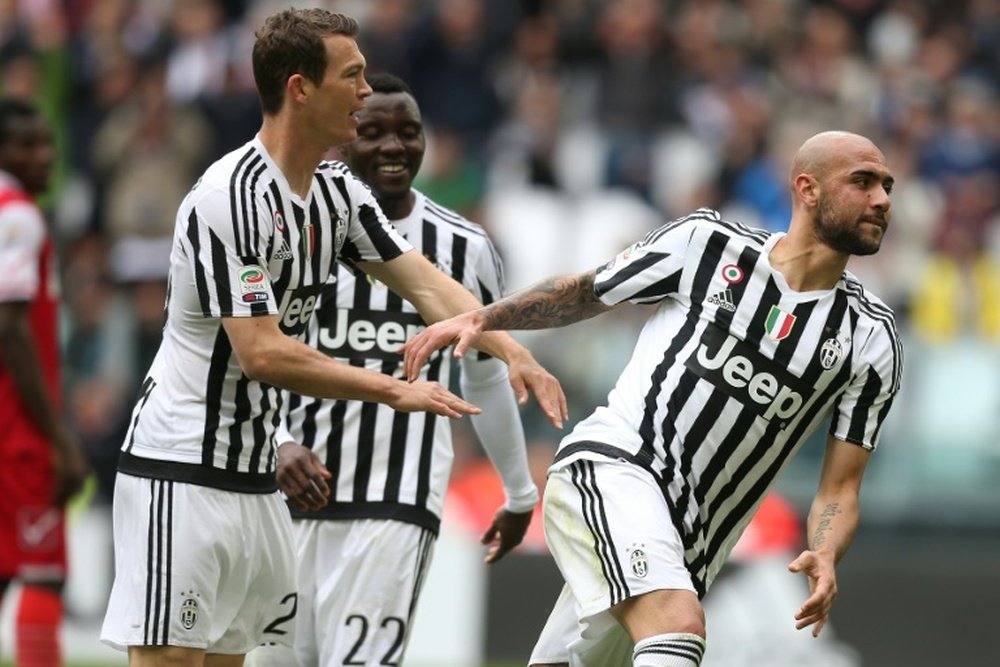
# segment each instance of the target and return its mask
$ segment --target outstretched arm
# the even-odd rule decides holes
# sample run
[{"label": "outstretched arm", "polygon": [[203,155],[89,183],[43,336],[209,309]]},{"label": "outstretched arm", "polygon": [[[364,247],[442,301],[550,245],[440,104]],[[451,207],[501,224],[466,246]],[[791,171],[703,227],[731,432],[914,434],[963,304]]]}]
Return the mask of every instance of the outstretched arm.
[{"label": "outstretched arm", "polygon": [[835,567],[850,545],[859,523],[859,494],[864,470],[871,453],[860,446],[829,437],[818,491],[813,501],[807,522],[809,548],[797,557],[789,566],[789,571],[806,573],[812,594],[803,604],[795,616],[797,630],[813,625],[812,635],[817,638],[828,620],[830,611],[837,595]]},{"label": "outstretched arm", "polygon": [[400,411],[427,411],[453,418],[478,413],[479,409],[455,395],[436,382],[408,383],[384,374],[336,361],[314,348],[286,335],[280,330],[277,316],[227,317],[221,321],[243,372],[250,378],[304,395],[325,398],[343,398],[385,403]]},{"label": "outstretched arm", "polygon": [[[481,304],[466,288],[441,271],[416,251],[410,251],[385,263],[361,262],[359,268],[381,280],[392,290],[413,304],[426,322],[432,323],[479,308]],[[526,404],[529,391],[535,394],[540,406],[553,424],[559,429],[568,416],[566,398],[558,381],[539,364],[528,350],[508,334],[497,331],[484,336],[476,342],[476,347],[505,362],[509,365],[510,381],[520,405]],[[407,376],[411,381],[416,378],[423,364],[440,345],[429,352],[423,361]]]},{"label": "outstretched arm", "polygon": [[544,280],[485,307],[449,319],[429,327],[406,343],[401,350],[405,355],[405,370],[408,378],[416,378],[420,369],[433,352],[452,343],[456,343],[455,356],[460,359],[469,347],[478,344],[485,332],[496,330],[537,329],[560,327],[593,317],[612,308],[601,302],[593,290],[595,270],[584,273],[557,277]]},{"label": "outstretched arm", "polygon": [[497,561],[521,542],[529,526],[534,508],[539,498],[538,490],[532,479],[528,465],[524,432],[519,411],[507,379],[507,368],[496,358],[476,359],[476,355],[470,355],[461,361],[461,384],[463,396],[481,407],[484,412],[471,418],[472,425],[491,462],[502,480],[505,494],[505,504],[497,510],[493,520],[482,536],[481,542],[490,546],[485,561],[491,563]]}]

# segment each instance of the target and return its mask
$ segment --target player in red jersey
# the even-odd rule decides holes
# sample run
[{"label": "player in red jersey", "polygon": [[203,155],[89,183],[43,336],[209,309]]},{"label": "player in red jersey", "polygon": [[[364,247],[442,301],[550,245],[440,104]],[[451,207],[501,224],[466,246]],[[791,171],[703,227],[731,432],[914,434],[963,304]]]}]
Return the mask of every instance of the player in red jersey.
[{"label": "player in red jersey", "polygon": [[46,190],[53,160],[52,134],[37,110],[28,102],[0,99],[0,462],[0,601],[13,580],[21,582],[22,592],[15,622],[16,665],[47,667],[61,665],[58,631],[62,616],[61,590],[66,576],[65,502],[81,488],[87,468],[79,446],[60,417],[59,366],[56,287],[53,246],[41,211],[32,199]]}]

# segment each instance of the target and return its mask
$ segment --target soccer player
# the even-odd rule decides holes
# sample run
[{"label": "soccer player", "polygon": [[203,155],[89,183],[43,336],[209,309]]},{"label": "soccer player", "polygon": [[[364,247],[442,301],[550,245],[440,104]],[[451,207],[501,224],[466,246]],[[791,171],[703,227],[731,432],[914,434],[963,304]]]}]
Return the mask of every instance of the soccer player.
[{"label": "soccer player", "polygon": [[[338,259],[372,275],[416,305],[422,317],[431,322],[478,306],[475,297],[413,249],[387,222],[369,189],[339,163],[321,161],[328,148],[355,139],[358,112],[371,91],[364,78],[365,61],[354,41],[359,28],[353,19],[319,9],[289,10],[270,16],[256,35],[252,63],[264,117],[258,136],[210,166],[179,207],[171,259],[167,315],[162,344],[144,382],[121,452],[114,499],[115,578],[102,631],[102,641],[128,651],[130,666],[165,665],[239,667],[246,652],[265,641],[292,642],[297,603],[290,516],[275,484],[274,433],[286,389],[305,395],[384,402],[403,412],[426,411],[453,418],[479,410],[433,381],[409,384],[403,380],[335,360],[298,340]],[[565,399],[556,381],[506,333],[482,348],[508,362],[511,381],[522,400],[531,389],[555,424],[565,418]],[[299,470],[286,488],[294,501],[312,504],[322,501],[322,469]]]},{"label": "soccer player", "polygon": [[16,663],[44,667],[60,665],[59,629],[63,612],[61,597],[66,575],[65,502],[79,490],[88,471],[81,449],[60,415],[57,279],[54,248],[42,213],[32,199],[46,190],[54,155],[51,131],[37,109],[27,102],[6,98],[0,101],[0,277],[0,396],[0,568],[0,602],[12,581],[20,581],[22,589],[14,626]]},{"label": "soccer player", "polygon": [[[329,504],[321,508],[300,505],[292,508],[299,569],[299,618],[294,659],[284,647],[261,647],[252,654],[252,664],[318,666],[401,664],[420,590],[431,561],[453,457],[450,423],[432,414],[406,414],[369,401],[312,399],[293,394],[288,402],[287,433],[278,438],[278,486],[294,468],[312,459],[336,474]],[[488,304],[503,293],[501,262],[484,230],[411,188],[426,148],[419,108],[408,86],[394,75],[376,74],[367,79],[374,92],[358,115],[358,138],[343,147],[350,169],[373,189],[379,204],[399,232],[424,255]],[[403,358],[395,352],[406,334],[424,326],[414,306],[376,283],[342,266],[322,294],[316,317],[309,326],[308,343],[342,361],[401,378]],[[504,482],[507,500],[482,539],[492,545],[485,560],[495,562],[522,540],[539,494],[530,477],[518,408],[503,363],[480,352],[461,359],[461,384],[464,396],[484,410],[472,418],[473,427]],[[447,350],[424,365],[420,376],[448,386],[451,358]]]},{"label": "soccer player", "polygon": [[431,350],[457,340],[457,357],[486,330],[561,326],[606,312],[626,301],[660,304],[641,332],[630,360],[607,401],[563,439],[552,466],[543,504],[547,540],[567,584],[542,632],[530,661],[534,665],[618,665],[691,667],[699,664],[706,643],[701,599],[758,506],[792,455],[828,417],[831,424],[819,486],[808,519],[808,547],[788,567],[806,575],[812,592],[795,614],[795,626],[820,634],[837,593],[835,566],[847,549],[859,520],[858,498],[862,475],[901,380],[902,351],[891,311],[845,270],[850,256],[876,253],[888,226],[892,179],[882,152],[867,138],[844,132],[825,132],[808,139],[797,152],[790,174],[794,210],[787,233],[769,233],[724,220],[708,208],[666,224],[595,271],[548,280],[488,306],[428,328],[405,345],[407,376],[412,378]]}]

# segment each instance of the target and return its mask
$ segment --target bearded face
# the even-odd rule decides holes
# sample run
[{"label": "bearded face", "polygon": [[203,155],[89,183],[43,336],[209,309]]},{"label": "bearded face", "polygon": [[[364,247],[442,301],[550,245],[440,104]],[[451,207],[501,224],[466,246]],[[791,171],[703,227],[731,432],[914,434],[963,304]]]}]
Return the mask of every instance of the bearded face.
[{"label": "bearded face", "polygon": [[851,205],[851,202],[843,202],[835,195],[824,193],[819,197],[814,223],[817,236],[824,244],[841,253],[851,255],[871,255],[878,251],[888,222],[886,212],[878,208],[873,213],[865,213],[865,208]]}]

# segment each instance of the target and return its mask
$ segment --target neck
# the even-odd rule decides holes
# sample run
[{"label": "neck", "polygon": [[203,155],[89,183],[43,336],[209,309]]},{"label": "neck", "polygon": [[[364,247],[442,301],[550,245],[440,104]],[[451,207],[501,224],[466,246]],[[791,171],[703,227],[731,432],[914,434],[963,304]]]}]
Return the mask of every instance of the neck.
[{"label": "neck", "polygon": [[261,141],[271,158],[282,172],[292,191],[303,199],[307,197],[312,184],[315,171],[326,151],[326,147],[307,141],[303,134],[289,118],[280,114],[276,116],[265,116],[259,135]]},{"label": "neck", "polygon": [[812,236],[811,225],[792,223],[787,235],[778,241],[771,251],[768,258],[772,267],[783,275],[787,284],[794,290],[800,292],[832,289],[838,282],[846,268],[848,256],[832,249],[820,242]]},{"label": "neck", "polygon": [[404,196],[391,198],[379,198],[378,203],[380,207],[390,221],[396,221],[401,220],[407,217],[412,213],[415,203],[416,196],[411,188]]}]

